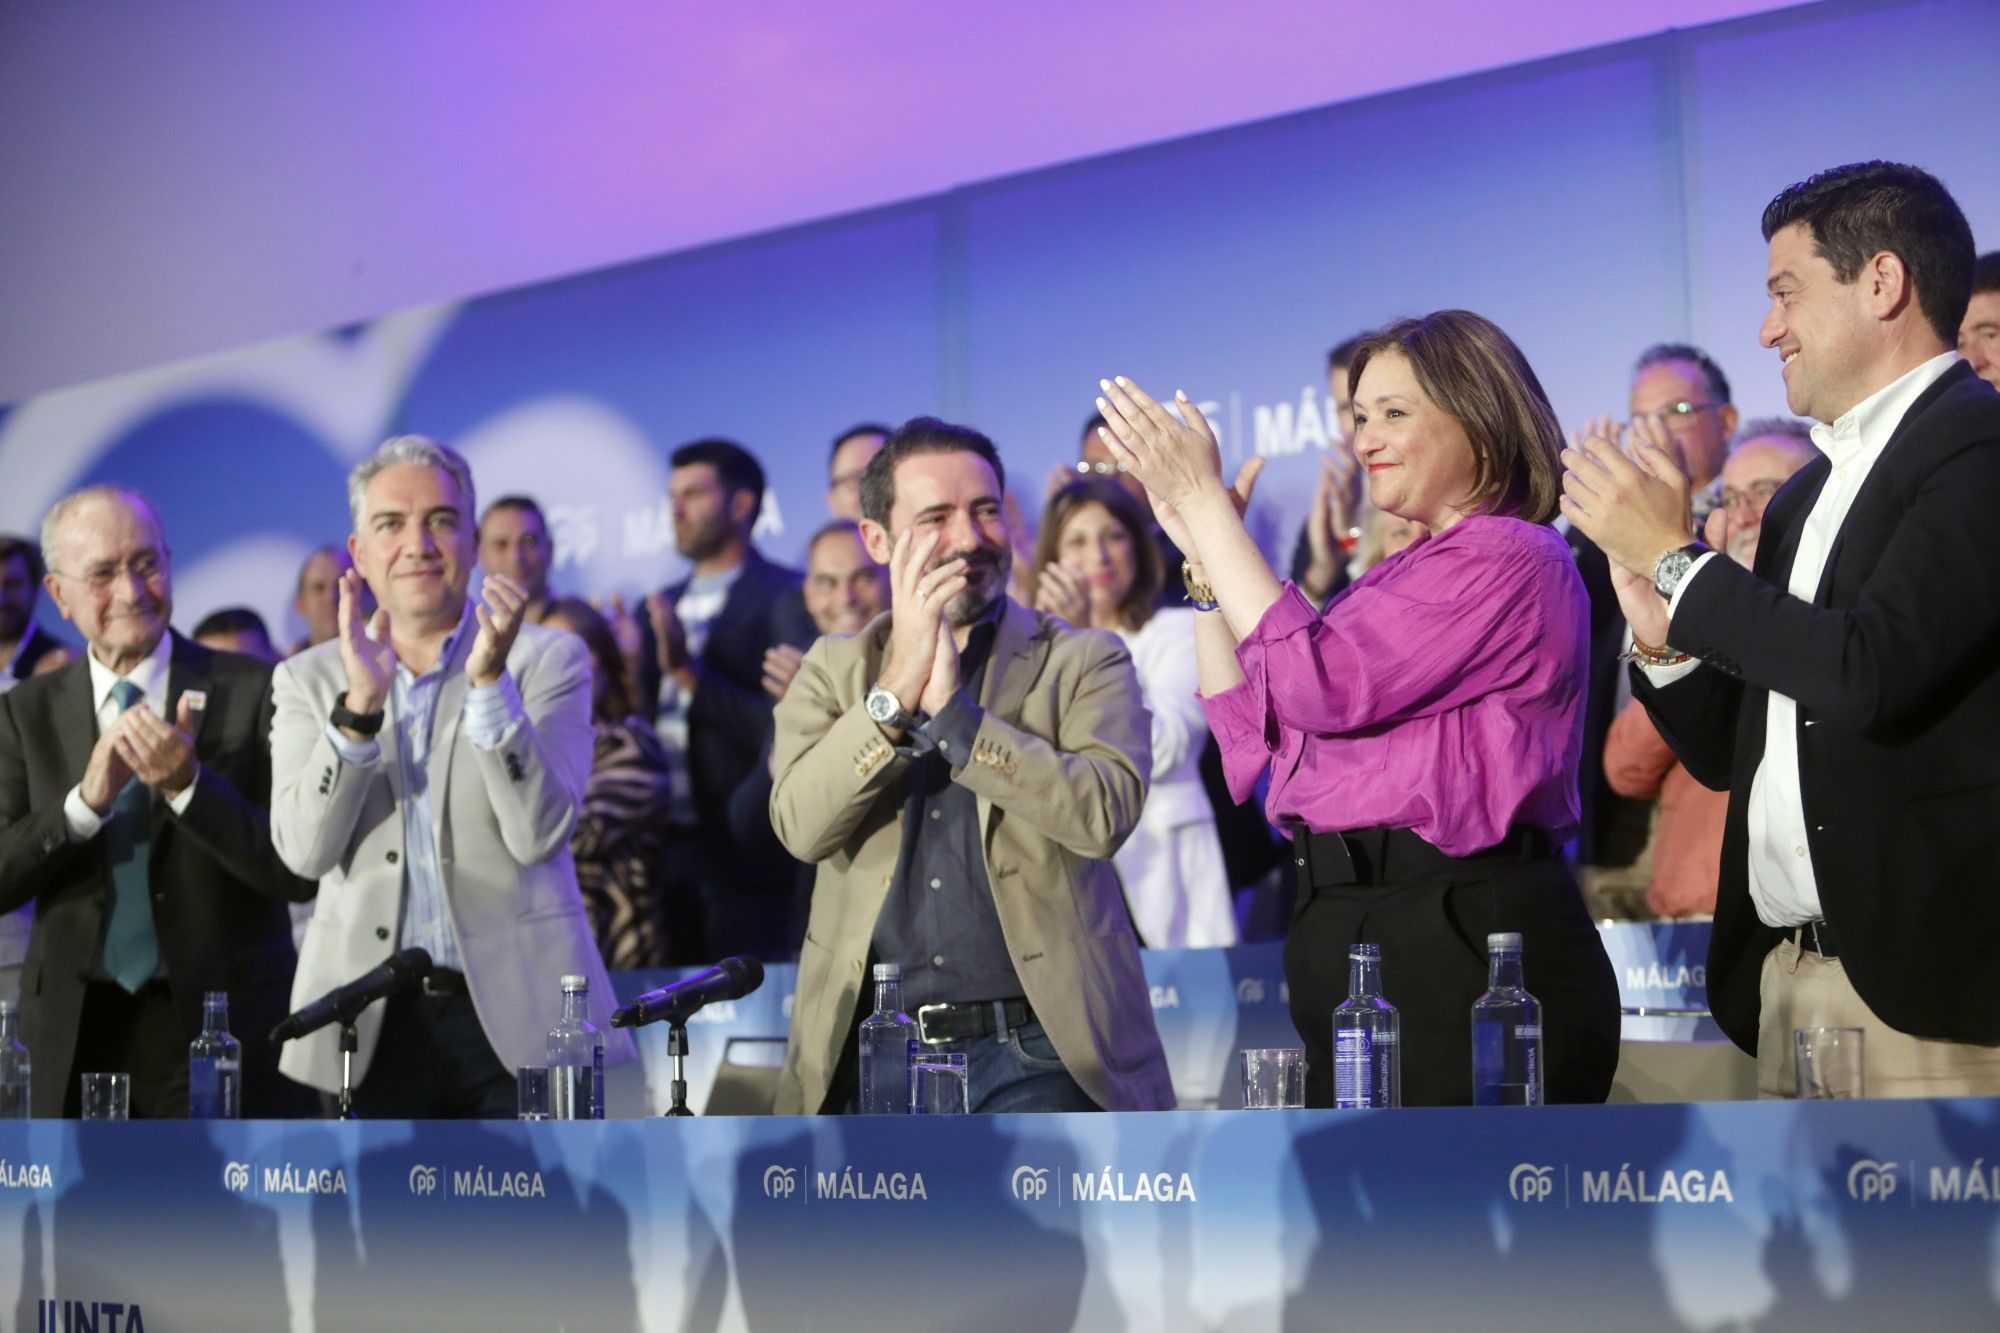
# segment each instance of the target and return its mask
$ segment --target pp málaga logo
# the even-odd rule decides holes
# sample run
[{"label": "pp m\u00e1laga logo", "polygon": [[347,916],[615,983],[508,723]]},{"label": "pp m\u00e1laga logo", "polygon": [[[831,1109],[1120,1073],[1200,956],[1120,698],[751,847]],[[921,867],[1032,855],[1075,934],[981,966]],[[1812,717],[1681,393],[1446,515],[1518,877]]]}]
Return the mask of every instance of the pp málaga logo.
[{"label": "pp m\u00e1laga logo", "polygon": [[1038,1168],[1024,1165],[1016,1168],[1012,1175],[1011,1182],[1012,1193],[1016,1199],[1033,1202],[1042,1200],[1048,1193],[1048,1168]]},{"label": "pp m\u00e1laga logo", "polygon": [[223,1185],[232,1192],[241,1193],[247,1191],[251,1178],[251,1169],[248,1163],[231,1161],[225,1164],[223,1172]]},{"label": "pp m\u00e1laga logo", "polygon": [[1896,1163],[1883,1163],[1864,1158],[1857,1161],[1851,1166],[1847,1175],[1847,1188],[1851,1198],[1863,1202],[1879,1202],[1888,1200],[1896,1191],[1899,1183]]},{"label": "pp m\u00e1laga logo", "polygon": [[436,1193],[439,1181],[439,1169],[435,1166],[419,1164],[411,1168],[408,1178],[408,1184],[411,1194],[419,1196],[429,1196]]},{"label": "pp m\u00e1laga logo", "polygon": [[774,1165],[767,1168],[763,1176],[763,1190],[768,1198],[790,1199],[797,1190],[797,1168]]},{"label": "pp m\u00e1laga logo", "polygon": [[1553,1166],[1522,1163],[1515,1166],[1509,1175],[1508,1186],[1510,1197],[1519,1202],[1541,1203],[1549,1200],[1553,1191]]}]

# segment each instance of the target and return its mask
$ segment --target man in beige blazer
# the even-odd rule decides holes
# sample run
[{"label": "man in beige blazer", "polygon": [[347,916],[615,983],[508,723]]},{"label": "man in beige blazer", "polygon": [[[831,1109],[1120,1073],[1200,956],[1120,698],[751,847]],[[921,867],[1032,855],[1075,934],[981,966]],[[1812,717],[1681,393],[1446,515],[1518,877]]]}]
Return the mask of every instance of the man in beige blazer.
[{"label": "man in beige blazer", "polygon": [[1072,628],[1006,597],[1010,550],[1001,505],[1005,473],[990,440],[974,431],[923,417],[900,428],[862,476],[863,532],[872,555],[891,569],[891,612],[856,636],[825,636],[810,649],[775,714],[773,826],[792,854],[818,866],[776,1110],[782,1113],[840,1111],[853,1102],[857,1018],[872,1007],[869,960],[902,966],[905,1003],[932,1050],[967,1054],[972,1111],[1170,1109],[1175,1102],[1128,913],[1109,859],[1138,821],[1150,768],[1149,722],[1129,655],[1113,634]]},{"label": "man in beige blazer", "polygon": [[[611,990],[581,898],[568,845],[592,759],[590,666],[584,643],[569,634],[522,623],[527,591],[502,575],[487,578],[481,605],[467,599],[475,543],[473,479],[459,454],[418,436],[385,442],[350,478],[355,568],[341,578],[338,636],[281,664],[274,679],[272,840],[290,869],[321,884],[291,993],[295,1009],[378,965],[400,948],[423,947],[436,964],[422,988],[368,1007],[357,1023],[356,1106],[370,1118],[512,1117],[515,1067],[546,1064],[547,1033],[562,1017],[561,977],[574,973],[588,978],[592,1021],[608,1030]],[[331,1026],[289,1044],[279,1061],[283,1073],[324,1091],[339,1088],[338,1032]],[[629,1033],[606,1031],[606,1065],[636,1057]],[[374,590],[380,608],[368,626],[361,624],[361,578]]]}]

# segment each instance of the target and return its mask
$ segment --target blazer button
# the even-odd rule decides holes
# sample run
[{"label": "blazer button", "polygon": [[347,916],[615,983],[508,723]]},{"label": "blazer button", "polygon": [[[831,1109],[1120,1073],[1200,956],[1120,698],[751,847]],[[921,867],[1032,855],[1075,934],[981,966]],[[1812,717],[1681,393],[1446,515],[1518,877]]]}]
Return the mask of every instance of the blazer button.
[{"label": "blazer button", "polygon": [[389,930],[385,927],[377,926],[375,933],[378,940],[387,940],[389,937]]},{"label": "blazer button", "polygon": [[386,855],[387,862],[392,865],[397,863],[399,859],[399,854],[394,850],[389,850]]}]

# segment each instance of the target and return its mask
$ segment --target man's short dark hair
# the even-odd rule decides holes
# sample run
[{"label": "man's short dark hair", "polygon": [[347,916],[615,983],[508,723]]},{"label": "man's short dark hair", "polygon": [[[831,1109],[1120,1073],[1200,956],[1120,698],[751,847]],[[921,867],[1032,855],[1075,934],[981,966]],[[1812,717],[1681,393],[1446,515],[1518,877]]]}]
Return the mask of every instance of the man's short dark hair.
[{"label": "man's short dark hair", "polygon": [[1679,363],[1691,365],[1698,369],[1715,406],[1732,404],[1730,385],[1722,370],[1706,352],[1690,344],[1676,343],[1660,343],[1646,349],[1634,364],[1633,373],[1635,379],[1649,369],[1660,364]]},{"label": "man's short dark hair", "polygon": [[995,447],[987,436],[969,427],[952,424],[933,417],[918,417],[906,422],[888,437],[882,449],[871,459],[860,480],[860,497],[863,516],[887,528],[894,497],[894,471],[903,458],[926,453],[970,452],[984,459],[993,470],[998,488],[1005,490],[1005,471]]},{"label": "man's short dark hair", "polygon": [[753,516],[761,509],[766,482],[764,471],[754,456],[740,444],[724,438],[712,437],[688,443],[674,450],[670,457],[670,466],[676,469],[705,463],[713,467],[725,494],[748,490],[754,497]]},{"label": "man's short dark hair", "polygon": [[35,544],[24,538],[9,534],[0,534],[0,569],[17,557],[25,559],[31,582],[39,586],[46,574],[46,568],[40,551]]},{"label": "man's short dark hair", "polygon": [[1329,373],[1351,366],[1356,354],[1361,347],[1371,336],[1373,331],[1365,331],[1339,342],[1330,349],[1327,359],[1327,365]]},{"label": "man's short dark hair", "polygon": [[1969,224],[1953,197],[1935,177],[1913,166],[1879,160],[1831,168],[1783,190],[1764,209],[1761,231],[1766,241],[1788,226],[1803,223],[1813,239],[1815,252],[1830,265],[1841,284],[1851,283],[1873,255],[1886,251],[1897,255],[1907,271],[1922,313],[1944,343],[1954,346],[1972,288],[1975,248]]},{"label": "man's short dark hair", "polygon": [[892,433],[891,428],[883,424],[871,421],[857,424],[849,427],[834,437],[828,453],[829,468],[842,446],[850,440],[862,435],[873,435],[885,438]]},{"label": "man's short dark hair", "polygon": [[212,635],[254,633],[261,636],[267,644],[272,641],[266,623],[258,612],[246,606],[235,606],[212,611],[197,624],[191,637],[198,639]]},{"label": "man's short dark hair", "polygon": [[2000,290],[2000,251],[1992,251],[1978,257],[1974,266],[1971,292],[1975,293]]},{"label": "man's short dark hair", "polygon": [[533,514],[543,531],[547,533],[549,527],[546,516],[537,501],[525,495],[509,494],[494,500],[480,517],[479,523],[483,527],[487,519],[497,512],[507,510]]}]

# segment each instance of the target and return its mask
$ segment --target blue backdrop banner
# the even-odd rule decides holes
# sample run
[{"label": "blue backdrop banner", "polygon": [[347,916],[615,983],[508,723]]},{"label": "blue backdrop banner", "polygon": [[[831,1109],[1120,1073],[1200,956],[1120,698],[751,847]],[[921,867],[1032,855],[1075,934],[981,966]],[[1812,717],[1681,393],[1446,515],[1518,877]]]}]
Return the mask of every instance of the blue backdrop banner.
[{"label": "blue backdrop banner", "polygon": [[741,1118],[554,1124],[404,1122],[8,1123],[0,1130],[0,1318],[23,1330],[151,1330],[911,1328],[1006,1329],[1444,1327],[1992,1326],[1999,1313],[2000,1101],[1953,1101],[1525,1109],[817,1119]]}]

